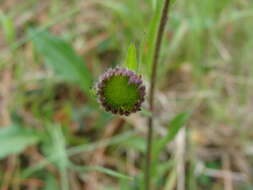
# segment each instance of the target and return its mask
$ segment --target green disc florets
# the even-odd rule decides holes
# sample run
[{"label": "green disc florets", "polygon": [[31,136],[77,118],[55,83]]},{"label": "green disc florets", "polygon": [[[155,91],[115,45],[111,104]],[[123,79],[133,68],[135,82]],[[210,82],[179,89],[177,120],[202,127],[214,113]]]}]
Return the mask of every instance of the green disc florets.
[{"label": "green disc florets", "polygon": [[144,86],[140,76],[139,76],[132,71],[122,68],[116,68],[114,69],[110,69],[102,75],[101,79],[97,84],[97,95],[99,96],[99,100],[102,105],[106,111],[110,111],[115,114],[125,115],[129,115],[129,114],[140,110],[141,105],[144,100],[145,92],[145,86]]}]

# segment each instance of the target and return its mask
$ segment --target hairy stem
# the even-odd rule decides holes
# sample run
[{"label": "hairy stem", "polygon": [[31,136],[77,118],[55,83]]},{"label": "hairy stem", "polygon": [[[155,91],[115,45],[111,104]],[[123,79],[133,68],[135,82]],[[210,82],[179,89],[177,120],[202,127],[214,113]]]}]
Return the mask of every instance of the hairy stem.
[{"label": "hairy stem", "polygon": [[161,44],[163,37],[164,32],[167,21],[169,5],[170,5],[170,0],[164,0],[164,3],[161,17],[155,45],[155,50],[152,63],[151,84],[150,90],[149,93],[149,109],[152,114],[151,115],[148,119],[148,127],[147,148],[146,162],[145,181],[145,188],[146,190],[150,190],[151,188],[151,182],[150,175],[151,177],[150,171],[151,173],[152,149],[153,129],[153,121],[154,101],[155,87],[156,81],[157,69],[160,52]]}]

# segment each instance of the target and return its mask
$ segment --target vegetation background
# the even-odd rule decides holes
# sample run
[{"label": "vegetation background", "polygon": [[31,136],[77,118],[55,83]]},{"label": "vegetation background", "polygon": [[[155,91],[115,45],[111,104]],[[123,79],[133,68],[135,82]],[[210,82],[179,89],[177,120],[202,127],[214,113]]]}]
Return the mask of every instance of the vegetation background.
[{"label": "vegetation background", "polygon": [[[150,61],[149,43],[152,38],[152,22],[157,13],[157,4],[159,0],[35,0],[0,0],[0,190],[7,190],[117,190],[139,190],[143,188],[143,160],[145,152],[146,120],[147,111],[120,118],[104,112],[91,96],[92,88],[99,76],[108,68],[123,63],[131,43],[136,45],[137,54],[145,53],[140,62],[143,68],[147,68]],[[253,31],[253,0],[176,0],[170,7],[169,21],[166,31],[159,68],[158,89],[156,99],[155,142],[165,138],[165,143],[161,150],[156,150],[157,160],[154,164],[152,176],[153,188],[161,190],[253,190],[253,127]],[[147,85],[149,86],[148,71],[144,70]],[[186,116],[186,111],[191,111],[191,117]]]}]

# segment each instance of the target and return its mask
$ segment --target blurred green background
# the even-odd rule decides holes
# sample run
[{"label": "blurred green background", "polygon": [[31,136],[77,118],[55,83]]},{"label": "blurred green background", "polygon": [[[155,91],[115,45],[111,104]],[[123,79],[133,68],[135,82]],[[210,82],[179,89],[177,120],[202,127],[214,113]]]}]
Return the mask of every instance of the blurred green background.
[{"label": "blurred green background", "polygon": [[[107,69],[123,63],[130,43],[135,44],[138,54],[145,54],[140,60],[146,85],[149,85],[149,74],[146,69],[152,57],[149,51],[149,43],[143,43],[149,36],[156,13],[156,6],[159,0],[0,0],[0,190],[139,190],[143,189],[143,172],[145,150],[146,122],[147,113],[143,111],[127,117],[117,117],[103,111],[92,94],[92,88],[100,75]],[[253,0],[178,0],[173,2],[170,8],[169,20],[164,38],[159,66],[155,118],[155,140],[167,137],[170,127],[184,125],[174,139],[165,145],[156,157],[152,177],[154,190],[253,190],[253,127],[253,9]],[[190,110],[192,114],[186,123],[185,113]],[[146,101],[142,107],[147,108]]]}]

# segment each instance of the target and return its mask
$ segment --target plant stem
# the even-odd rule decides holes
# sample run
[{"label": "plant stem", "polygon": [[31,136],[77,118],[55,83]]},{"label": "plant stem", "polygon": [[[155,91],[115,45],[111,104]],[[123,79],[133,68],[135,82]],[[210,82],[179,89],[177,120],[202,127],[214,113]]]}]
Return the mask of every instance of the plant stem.
[{"label": "plant stem", "polygon": [[165,28],[167,22],[169,5],[170,5],[170,0],[164,0],[164,3],[161,17],[157,35],[156,39],[155,50],[152,63],[151,84],[150,90],[149,93],[149,109],[152,114],[151,115],[148,119],[148,127],[147,148],[146,162],[145,181],[145,188],[146,190],[150,190],[151,188],[151,181],[150,179],[151,175],[150,171],[151,173],[152,149],[153,129],[153,122],[154,100],[155,88],[157,71],[157,67],[160,53],[161,43],[162,41]]}]

